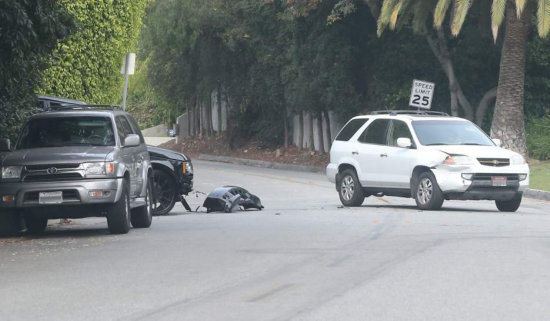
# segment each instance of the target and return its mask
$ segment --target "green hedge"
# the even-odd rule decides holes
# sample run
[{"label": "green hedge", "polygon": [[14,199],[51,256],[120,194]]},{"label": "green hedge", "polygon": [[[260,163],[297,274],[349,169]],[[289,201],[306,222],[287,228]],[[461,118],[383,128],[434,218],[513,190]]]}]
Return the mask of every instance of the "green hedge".
[{"label": "green hedge", "polygon": [[140,31],[145,10],[150,0],[59,0],[76,19],[78,31],[58,46],[53,55],[52,66],[44,73],[42,94],[78,99],[91,103],[117,104],[121,101],[123,76],[119,72],[125,53],[130,51],[134,51]]}]

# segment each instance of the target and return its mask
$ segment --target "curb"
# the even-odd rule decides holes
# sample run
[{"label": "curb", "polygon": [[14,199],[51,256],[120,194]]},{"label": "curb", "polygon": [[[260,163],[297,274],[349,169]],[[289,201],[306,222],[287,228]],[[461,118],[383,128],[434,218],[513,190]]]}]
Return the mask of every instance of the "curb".
[{"label": "curb", "polygon": [[286,170],[306,172],[317,173],[324,173],[326,168],[322,167],[301,165],[288,164],[255,160],[223,156],[219,156],[204,154],[200,154],[197,159],[207,161],[211,161],[229,163],[258,167],[277,169]]},{"label": "curb", "polygon": [[[323,167],[300,165],[288,164],[255,160],[223,156],[219,156],[204,154],[199,154],[197,159],[207,161],[230,163],[258,167],[286,170],[317,173],[324,174],[326,169]],[[550,201],[550,192],[532,189],[526,189],[523,194],[525,197],[539,200]]]},{"label": "curb", "polygon": [[550,201],[550,192],[546,191],[531,189],[526,189],[523,194],[524,196],[532,199],[536,199],[541,200]]}]

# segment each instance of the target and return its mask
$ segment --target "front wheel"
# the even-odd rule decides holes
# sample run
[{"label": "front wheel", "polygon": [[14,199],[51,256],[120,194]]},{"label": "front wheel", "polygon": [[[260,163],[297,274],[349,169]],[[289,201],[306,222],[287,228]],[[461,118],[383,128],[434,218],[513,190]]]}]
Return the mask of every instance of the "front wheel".
[{"label": "front wheel", "polygon": [[176,181],[173,176],[168,173],[164,170],[160,169],[155,169],[153,176],[153,191],[154,195],[153,200],[152,215],[165,215],[169,213],[172,209],[177,201],[176,186]]},{"label": "front wheel", "polygon": [[152,183],[150,178],[148,178],[145,199],[145,205],[134,209],[131,212],[131,223],[134,228],[149,228],[152,222],[152,203],[151,199],[152,193]]},{"label": "front wheel", "polygon": [[122,185],[122,194],[119,200],[115,203],[109,206],[107,213],[107,218],[108,228],[111,234],[128,234],[130,227],[130,202],[129,187],[129,183],[125,180]]},{"label": "front wheel", "polygon": [[9,209],[0,209],[0,237],[9,237],[17,235],[21,229],[21,216],[15,210]]},{"label": "front wheel", "polygon": [[362,187],[356,174],[354,170],[347,169],[342,172],[338,187],[339,195],[341,202],[344,206],[355,207],[360,206],[364,202],[365,196],[363,192]]},{"label": "front wheel", "polygon": [[498,209],[503,212],[516,212],[520,206],[522,199],[522,194],[518,192],[511,200],[505,201],[500,201],[496,200],[495,202]]},{"label": "front wheel", "polygon": [[33,234],[40,234],[44,232],[47,227],[48,219],[45,217],[38,216],[30,214],[26,216],[25,215],[24,219],[27,230],[28,233]]},{"label": "front wheel", "polygon": [[441,209],[444,199],[443,194],[440,189],[436,180],[435,176],[430,172],[423,172],[418,175],[413,184],[413,194],[418,208],[424,210],[437,210]]}]

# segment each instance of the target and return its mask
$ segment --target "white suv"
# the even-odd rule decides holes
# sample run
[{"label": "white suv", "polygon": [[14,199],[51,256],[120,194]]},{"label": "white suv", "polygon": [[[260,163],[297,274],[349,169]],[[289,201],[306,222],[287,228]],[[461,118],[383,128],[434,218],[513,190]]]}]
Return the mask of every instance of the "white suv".
[{"label": "white suv", "polygon": [[330,163],[325,170],[330,181],[335,183],[342,204],[346,206],[360,206],[366,197],[372,195],[379,196],[388,195],[414,198],[419,209],[432,210],[440,209],[445,200],[494,200],[499,211],[514,212],[519,208],[523,192],[529,184],[529,168],[524,158],[519,154],[499,147],[500,140],[492,140],[478,127],[467,120],[436,112],[394,111],[385,111],[352,118],[337,135],[330,152]]}]

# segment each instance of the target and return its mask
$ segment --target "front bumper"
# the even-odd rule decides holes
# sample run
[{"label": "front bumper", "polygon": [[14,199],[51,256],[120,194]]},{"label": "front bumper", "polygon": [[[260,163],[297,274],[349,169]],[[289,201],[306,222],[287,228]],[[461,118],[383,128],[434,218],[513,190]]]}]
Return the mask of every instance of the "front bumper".
[{"label": "front bumper", "polygon": [[[522,165],[514,165],[502,167],[492,167],[480,165],[466,166],[450,166],[442,165],[432,169],[441,190],[447,199],[474,200],[508,200],[514,197],[518,193],[522,193],[529,185],[529,168],[527,164]],[[506,186],[493,186],[492,177],[506,177]],[[462,174],[472,174],[471,179],[465,179]],[[520,178],[525,175],[525,180]]]},{"label": "front bumper", "polygon": [[[6,182],[0,183],[0,208],[23,208],[78,205],[83,204],[107,204],[114,203],[120,199],[122,191],[123,178],[109,178],[107,179],[96,179],[65,181],[31,182]],[[40,192],[53,192],[56,191],[61,191],[63,195],[63,203],[48,205],[39,203],[39,198],[38,196]],[[90,196],[90,191],[104,191],[103,196],[95,198]],[[14,201],[4,202],[3,196],[14,196]]]}]

